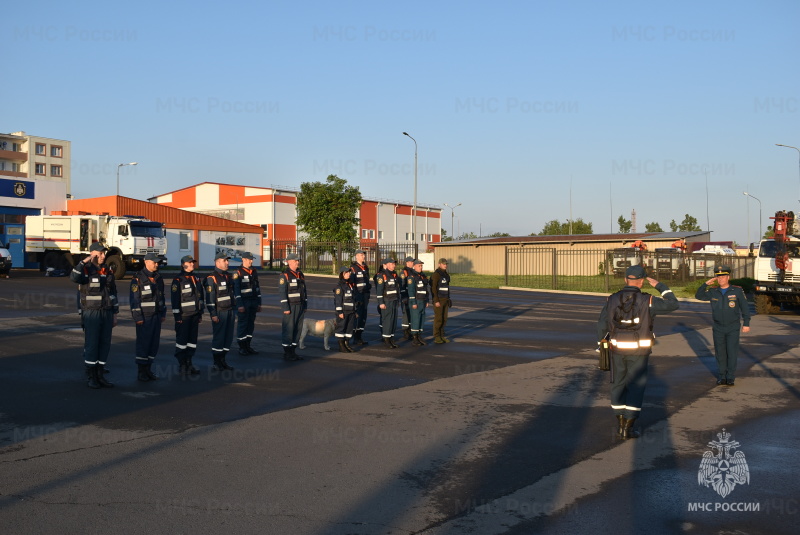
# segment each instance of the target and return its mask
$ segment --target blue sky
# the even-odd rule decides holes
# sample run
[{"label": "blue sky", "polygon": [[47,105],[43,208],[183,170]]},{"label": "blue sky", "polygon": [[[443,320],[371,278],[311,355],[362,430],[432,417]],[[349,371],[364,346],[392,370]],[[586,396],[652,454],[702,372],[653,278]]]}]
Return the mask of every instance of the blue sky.
[{"label": "blue sky", "polygon": [[[799,2],[787,0],[759,2],[450,2],[130,2],[16,2],[5,6],[0,31],[5,52],[4,93],[0,106],[0,130],[71,140],[73,194],[80,198],[115,194],[117,163],[139,161],[139,166],[123,168],[121,194],[141,199],[204,181],[265,186],[294,186],[335,174],[360,187],[364,197],[413,200],[414,143],[401,133],[407,130],[419,145],[418,203],[462,205],[456,209],[456,232],[530,234],[552,219],[582,218],[600,234],[617,229],[616,218],[636,210],[638,230],[655,220],[667,231],[669,222],[691,214],[719,240],[749,241],[759,233],[758,203],[750,199],[749,237],[745,189],[762,201],[764,230],[776,209],[800,209],[799,151],[774,146],[776,142],[800,147]],[[445,207],[444,227],[450,231],[450,212]]]}]

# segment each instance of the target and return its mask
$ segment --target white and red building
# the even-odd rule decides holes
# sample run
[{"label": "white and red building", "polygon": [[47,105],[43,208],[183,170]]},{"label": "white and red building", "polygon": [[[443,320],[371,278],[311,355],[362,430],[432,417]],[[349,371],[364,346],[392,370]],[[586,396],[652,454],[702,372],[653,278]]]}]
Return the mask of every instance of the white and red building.
[{"label": "white and red building", "polygon": [[[269,256],[266,252],[272,241],[290,241],[304,238],[296,225],[296,206],[298,190],[279,186],[256,187],[209,182],[208,181],[147,199],[152,203],[223,218],[250,225],[260,225],[264,231],[263,237],[265,257]],[[364,199],[358,216],[361,224],[357,231],[363,244],[392,244],[413,242],[412,231],[412,204],[382,199]],[[429,243],[441,241],[441,208],[434,206],[417,204],[416,241],[421,251],[427,249]]]}]

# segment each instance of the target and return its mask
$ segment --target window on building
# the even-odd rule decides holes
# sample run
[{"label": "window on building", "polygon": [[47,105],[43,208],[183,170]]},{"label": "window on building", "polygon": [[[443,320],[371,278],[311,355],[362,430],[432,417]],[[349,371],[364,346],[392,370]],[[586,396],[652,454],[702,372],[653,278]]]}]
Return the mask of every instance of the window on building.
[{"label": "window on building", "polygon": [[51,146],[51,157],[62,157],[62,148],[63,147],[55,145]]},{"label": "window on building", "polygon": [[55,177],[59,177],[63,176],[62,173],[62,166],[60,165],[51,165],[51,176]]},{"label": "window on building", "polygon": [[179,250],[184,251],[188,251],[190,248],[190,237],[189,233],[185,232],[179,232]]},{"label": "window on building", "polygon": [[379,240],[383,240],[384,238],[384,231],[378,231],[378,238]]},{"label": "window on building", "polygon": [[374,240],[375,236],[375,232],[374,229],[370,229],[369,232],[369,238],[370,240]]},{"label": "window on building", "polygon": [[38,175],[42,175],[42,176],[46,175],[46,164],[40,163],[36,163],[35,166],[35,174]]},{"label": "window on building", "polygon": [[35,154],[38,155],[42,155],[42,156],[46,155],[46,145],[41,143],[36,143],[35,148]]},{"label": "window on building", "polygon": [[412,234],[410,233],[405,233],[405,239],[410,241],[411,239],[412,241]]},{"label": "window on building", "polygon": [[363,239],[367,239],[368,237],[368,233],[367,229],[362,229],[361,234],[361,238]]},{"label": "window on building", "polygon": [[21,146],[19,143],[12,143],[12,151],[16,152],[20,152]]}]

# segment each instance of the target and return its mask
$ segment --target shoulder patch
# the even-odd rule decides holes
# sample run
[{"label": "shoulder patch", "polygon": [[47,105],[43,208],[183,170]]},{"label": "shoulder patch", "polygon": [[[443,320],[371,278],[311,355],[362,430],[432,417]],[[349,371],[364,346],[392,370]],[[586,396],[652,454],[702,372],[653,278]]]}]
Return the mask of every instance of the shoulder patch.
[{"label": "shoulder patch", "polygon": [[239,276],[238,272],[234,272],[232,276],[233,279],[237,279]]},{"label": "shoulder patch", "polygon": [[174,292],[178,291],[178,285],[177,283],[173,283],[172,286],[172,291]]},{"label": "shoulder patch", "polygon": [[210,283],[207,287],[207,291],[210,292],[214,291],[213,290],[213,287]]},{"label": "shoulder patch", "polygon": [[378,280],[377,278],[377,284],[383,284],[384,281],[383,278],[379,278]]},{"label": "shoulder patch", "polygon": [[135,282],[131,284],[130,288],[132,292],[137,292],[138,290],[138,286]]},{"label": "shoulder patch", "polygon": [[285,284],[285,280],[282,276],[279,280],[279,284],[281,285]]},{"label": "shoulder patch", "polygon": [[341,293],[341,289],[339,288],[337,288],[335,292],[337,295]]}]

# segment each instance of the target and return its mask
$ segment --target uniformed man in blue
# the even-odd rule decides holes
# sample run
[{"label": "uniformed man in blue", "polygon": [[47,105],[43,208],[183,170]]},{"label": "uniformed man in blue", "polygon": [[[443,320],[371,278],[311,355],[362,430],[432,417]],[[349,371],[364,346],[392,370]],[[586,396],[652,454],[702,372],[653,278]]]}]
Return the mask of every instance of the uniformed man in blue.
[{"label": "uniformed man in blue", "polygon": [[749,326],[751,317],[747,300],[741,287],[730,284],[731,269],[729,265],[716,266],[714,271],[715,277],[703,283],[697,291],[695,297],[700,300],[710,301],[712,311],[713,327],[712,331],[719,372],[716,385],[734,386],[739,351],[740,331],[746,333],[750,330]]},{"label": "uniformed man in blue", "polygon": [[356,292],[361,296],[357,306],[357,325],[354,334],[352,342],[363,345],[369,345],[363,338],[363,333],[366,323],[367,309],[371,291],[371,285],[368,265],[366,263],[366,253],[362,250],[358,250],[354,252],[355,259],[351,265],[351,270],[355,274],[352,280],[355,284]]},{"label": "uniformed man in blue", "polygon": [[401,282],[401,304],[403,316],[401,325],[403,332],[403,339],[408,340],[412,340],[413,337],[410,328],[410,314],[408,289],[406,283],[407,279],[413,272],[413,267],[414,257],[408,256],[404,260],[404,266],[400,272],[399,275]]},{"label": "uniformed man in blue", "polygon": [[253,336],[256,313],[261,312],[261,293],[257,270],[253,267],[254,255],[249,252],[244,252],[241,256],[243,264],[232,273],[235,300],[237,309],[237,338],[240,355],[259,354],[251,345]]},{"label": "uniformed man in blue", "polygon": [[356,325],[356,316],[357,300],[361,295],[355,292],[354,283],[350,280],[353,274],[349,266],[342,266],[339,271],[339,280],[334,292],[335,326],[335,336],[338,342],[340,352],[346,353],[354,352],[349,343]]},{"label": "uniformed man in blue", "polygon": [[394,342],[394,337],[396,326],[398,305],[400,298],[400,292],[401,280],[395,271],[396,265],[395,259],[391,258],[387,258],[381,261],[383,268],[375,277],[377,302],[380,314],[380,319],[382,335],[382,339],[385,346],[391,349],[399,347]]},{"label": "uniformed man in blue", "polygon": [[282,325],[282,344],[284,352],[283,359],[291,361],[303,360],[296,353],[296,349],[302,329],[303,318],[307,307],[307,296],[304,275],[299,268],[300,262],[298,254],[288,254],[286,261],[288,267],[280,274],[278,293],[283,312]]},{"label": "uniformed man in blue", "polygon": [[171,287],[171,302],[175,325],[176,339],[175,358],[178,359],[180,375],[199,375],[199,370],[193,366],[192,360],[197,347],[198,331],[205,309],[205,301],[203,284],[199,277],[194,274],[195,266],[195,260],[190,254],[181,258],[182,271],[173,279]]},{"label": "uniformed man in blue", "polygon": [[430,282],[432,297],[432,301],[434,305],[434,319],[433,326],[434,342],[438,344],[451,342],[445,335],[445,328],[447,323],[449,307],[451,307],[450,292],[450,275],[447,271],[448,262],[446,258],[441,258],[438,262],[438,266],[436,270],[430,277]]},{"label": "uniformed man in blue", "polygon": [[213,371],[234,370],[226,361],[226,356],[229,351],[233,340],[234,326],[235,321],[233,303],[233,280],[228,271],[229,257],[225,252],[218,252],[215,256],[215,270],[205,278],[205,302],[212,321],[212,339]]},{"label": "uniformed man in blue", "polygon": [[134,275],[130,287],[130,305],[132,317],[136,326],[136,362],[138,369],[138,381],[149,381],[158,379],[157,375],[152,371],[152,365],[160,346],[161,324],[165,321],[166,309],[163,277],[157,272],[161,258],[155,253],[147,253],[144,258],[144,267]]},{"label": "uniformed man in blue", "polygon": [[78,263],[70,274],[70,279],[79,285],[81,315],[85,338],[84,361],[87,377],[88,388],[114,387],[113,383],[106,380],[103,375],[103,369],[110,351],[112,328],[116,326],[119,309],[116,285],[113,273],[105,263],[107,248],[99,243],[93,243],[90,247],[90,255]]},{"label": "uniformed man in blue", "polygon": [[[640,264],[626,268],[626,286],[610,296],[601,312],[597,325],[598,340],[609,339],[610,343],[613,380],[611,388],[611,405],[618,422],[618,435],[625,439],[639,437],[639,432],[632,428],[641,411],[648,371],[647,366],[654,339],[652,317],[677,310],[679,306],[677,299],[673,293],[665,284],[646,276],[645,270]],[[641,292],[645,279],[662,297],[648,295]]]},{"label": "uniformed man in blue", "polygon": [[422,270],[424,263],[418,259],[413,260],[413,269],[412,273],[406,280],[406,285],[408,289],[409,297],[410,319],[411,319],[410,328],[413,339],[412,344],[416,346],[423,346],[427,344],[422,340],[422,334],[425,316],[425,310],[429,305],[429,283],[428,279]]}]

